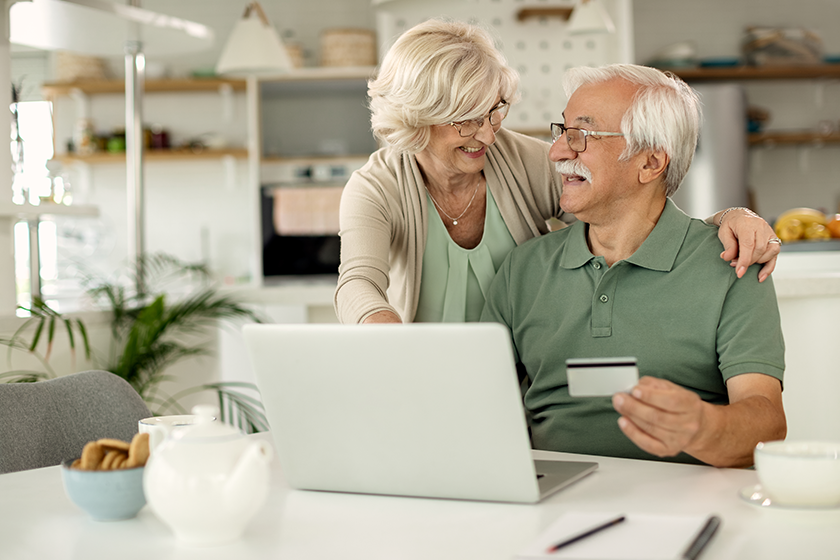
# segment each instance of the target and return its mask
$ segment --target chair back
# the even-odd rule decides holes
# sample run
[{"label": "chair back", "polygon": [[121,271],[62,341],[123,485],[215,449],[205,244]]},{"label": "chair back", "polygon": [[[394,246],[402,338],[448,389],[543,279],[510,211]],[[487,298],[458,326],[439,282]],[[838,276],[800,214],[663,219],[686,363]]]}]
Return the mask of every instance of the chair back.
[{"label": "chair back", "polygon": [[79,457],[86,442],[103,438],[113,438],[129,441],[138,432],[138,421],[152,415],[147,406],[139,395],[125,380],[110,372],[93,370],[33,383],[0,383],[0,474],[55,465],[65,460]]}]

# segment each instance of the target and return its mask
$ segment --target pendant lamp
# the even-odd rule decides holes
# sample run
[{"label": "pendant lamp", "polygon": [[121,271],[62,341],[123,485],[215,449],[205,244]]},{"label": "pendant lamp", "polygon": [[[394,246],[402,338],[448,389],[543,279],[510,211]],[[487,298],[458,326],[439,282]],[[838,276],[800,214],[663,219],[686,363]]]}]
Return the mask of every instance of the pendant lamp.
[{"label": "pendant lamp", "polygon": [[615,33],[615,25],[606,10],[601,5],[598,0],[580,0],[572,12],[566,31],[570,34],[611,33]]},{"label": "pendant lamp", "polygon": [[259,3],[255,1],[248,4],[242,17],[237,23],[229,37],[216,66],[216,72],[223,75],[238,76],[265,76],[289,72],[293,67],[287,52],[278,35]]}]

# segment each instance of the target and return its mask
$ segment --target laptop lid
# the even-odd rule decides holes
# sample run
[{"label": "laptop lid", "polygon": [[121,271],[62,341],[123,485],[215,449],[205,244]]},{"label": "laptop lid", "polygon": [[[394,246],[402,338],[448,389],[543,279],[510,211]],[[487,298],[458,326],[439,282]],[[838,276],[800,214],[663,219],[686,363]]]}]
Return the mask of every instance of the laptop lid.
[{"label": "laptop lid", "polygon": [[290,487],[300,489],[513,502],[533,502],[594,470],[598,464],[564,462],[553,466],[555,473],[538,477],[532,456],[508,331],[498,324],[425,324],[393,325],[281,324],[244,326],[243,332],[284,475]]}]

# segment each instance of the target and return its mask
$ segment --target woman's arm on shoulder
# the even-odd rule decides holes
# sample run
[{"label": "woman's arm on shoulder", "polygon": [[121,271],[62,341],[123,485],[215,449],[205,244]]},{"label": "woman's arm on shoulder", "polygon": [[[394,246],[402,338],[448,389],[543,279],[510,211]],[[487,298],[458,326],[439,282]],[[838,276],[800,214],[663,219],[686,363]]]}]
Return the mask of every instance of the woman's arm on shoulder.
[{"label": "woman's arm on shoulder", "polygon": [[747,208],[739,207],[733,207],[720,211],[705,221],[719,227],[718,237],[725,248],[720,257],[729,262],[735,267],[738,278],[742,278],[750,265],[757,263],[765,264],[759,271],[759,281],[763,282],[773,272],[780,249],[781,243],[771,226],[761,217]]}]

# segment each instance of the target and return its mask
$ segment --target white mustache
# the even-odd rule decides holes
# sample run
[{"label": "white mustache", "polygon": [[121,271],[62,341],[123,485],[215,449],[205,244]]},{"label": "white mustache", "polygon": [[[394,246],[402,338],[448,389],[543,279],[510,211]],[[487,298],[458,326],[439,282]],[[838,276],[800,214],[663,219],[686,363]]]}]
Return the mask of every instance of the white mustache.
[{"label": "white mustache", "polygon": [[586,181],[591,182],[592,178],[592,173],[580,160],[574,159],[576,160],[564,160],[555,163],[555,167],[558,173],[565,175],[573,175],[583,177]]}]

